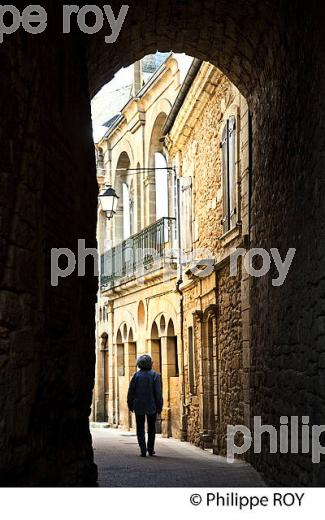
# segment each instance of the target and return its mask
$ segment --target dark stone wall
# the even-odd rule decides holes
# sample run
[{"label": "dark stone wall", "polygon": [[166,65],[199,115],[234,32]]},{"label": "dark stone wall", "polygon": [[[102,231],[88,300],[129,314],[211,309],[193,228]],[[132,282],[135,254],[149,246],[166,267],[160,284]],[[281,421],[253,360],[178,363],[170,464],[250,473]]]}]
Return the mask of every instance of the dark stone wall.
[{"label": "dark stone wall", "polygon": [[[70,37],[62,35],[61,10],[56,1],[45,2],[51,22],[44,35],[30,36],[21,31],[7,38],[0,46],[0,137],[0,180],[0,484],[93,484],[96,480],[88,423],[94,365],[94,310],[96,281],[90,274],[82,279],[72,276],[62,281],[58,289],[50,287],[50,248],[57,247],[76,249],[78,237],[86,239],[89,247],[95,244],[96,207],[96,178],[91,133],[86,54],[88,62],[89,88],[92,95],[122,66],[158,49],[184,52],[209,61],[220,68],[247,97],[253,117],[252,224],[251,245],[261,247],[279,247],[282,253],[290,247],[297,247],[297,255],[288,279],[281,289],[271,287],[271,276],[252,281],[252,356],[251,387],[252,415],[262,415],[264,420],[276,425],[280,415],[310,415],[311,422],[322,423],[324,406],[324,124],[324,50],[322,41],[324,12],[322,0],[275,0],[131,1],[126,24],[117,43],[107,46],[103,40],[108,29],[95,36],[83,37],[77,30]],[[264,473],[268,482],[283,484],[324,484],[324,471],[321,465],[310,465],[310,457],[268,455],[265,444],[262,455],[251,458],[254,465]]]},{"label": "dark stone wall", "polygon": [[87,485],[96,483],[96,469],[94,465],[88,423],[94,374],[94,310],[97,282],[93,275],[78,279],[75,275],[60,281],[58,289],[50,285],[50,249],[67,247],[76,252],[78,238],[85,238],[88,246],[96,247],[95,232],[96,226],[97,188],[91,130],[87,75],[84,46],[78,36],[62,37],[57,9],[48,8],[52,23],[44,35],[28,36],[22,30],[7,39],[0,47],[1,72],[0,91],[1,117],[0,121],[1,143],[0,166],[0,387],[0,485]]},{"label": "dark stone wall", "polygon": [[[252,330],[252,344],[253,350],[251,376],[252,415],[261,415],[263,423],[272,424],[278,428],[281,416],[300,416],[310,416],[310,424],[325,425],[325,380],[324,363],[325,341],[325,232],[324,117],[324,46],[321,25],[325,15],[320,3],[289,2],[284,11],[278,39],[273,39],[274,57],[261,76],[261,84],[252,97],[253,132],[252,246],[278,248],[284,259],[289,248],[296,248],[297,252],[287,279],[281,288],[272,287],[271,278],[277,276],[274,268],[268,277],[251,280]],[[311,464],[311,454],[268,454],[268,439],[266,435],[262,454],[252,457],[253,464],[264,473],[268,482],[283,485],[325,485],[325,463]]]}]

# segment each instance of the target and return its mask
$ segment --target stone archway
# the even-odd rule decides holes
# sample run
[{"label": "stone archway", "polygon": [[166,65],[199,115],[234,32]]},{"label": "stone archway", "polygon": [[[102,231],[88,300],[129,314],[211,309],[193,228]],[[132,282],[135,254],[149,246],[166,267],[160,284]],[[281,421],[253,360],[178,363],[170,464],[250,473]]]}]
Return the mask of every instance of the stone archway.
[{"label": "stone archway", "polygon": [[[7,391],[1,393],[1,410],[5,419],[1,436],[1,484],[83,485],[96,483],[96,476],[88,424],[94,371],[94,312],[97,283],[89,270],[82,280],[74,274],[57,288],[50,286],[50,249],[65,246],[76,252],[78,238],[85,239],[88,247],[95,247],[97,189],[90,117],[89,90],[92,96],[120,68],[157,49],[180,51],[211,62],[222,70],[247,98],[252,116],[252,134],[251,247],[279,248],[283,257],[289,247],[296,247],[298,257],[284,287],[274,288],[267,278],[251,280],[251,311],[250,394],[245,416],[261,415],[264,421],[276,425],[280,415],[309,415],[311,423],[320,423],[319,411],[324,405],[324,384],[319,387],[318,373],[308,374],[306,366],[321,354],[324,307],[323,272],[325,249],[322,239],[324,216],[324,147],[322,121],[324,117],[324,45],[323,34],[324,4],[318,0],[297,6],[295,2],[242,0],[191,2],[138,2],[131,6],[125,27],[116,45],[105,45],[102,33],[88,39],[78,32],[62,38],[62,21],[55,2],[48,0],[43,3],[51,19],[51,47],[48,43],[49,34],[20,38],[19,34],[12,35],[1,47],[2,80],[0,86],[2,103],[1,134],[1,260],[0,264],[1,296],[1,381]],[[270,481],[281,484],[321,483],[322,464],[313,466],[306,455],[304,478],[289,457],[272,455],[263,447],[262,454],[252,457],[252,462]],[[317,395],[309,391],[317,387]]]},{"label": "stone archway", "polygon": [[179,364],[178,338],[176,334],[173,320],[170,319],[167,326],[164,339],[163,339],[165,347],[163,353],[164,368],[163,372],[167,385],[167,390],[166,394],[168,405],[168,422],[165,434],[174,437],[176,437],[181,430],[182,406],[179,399],[180,391]]}]

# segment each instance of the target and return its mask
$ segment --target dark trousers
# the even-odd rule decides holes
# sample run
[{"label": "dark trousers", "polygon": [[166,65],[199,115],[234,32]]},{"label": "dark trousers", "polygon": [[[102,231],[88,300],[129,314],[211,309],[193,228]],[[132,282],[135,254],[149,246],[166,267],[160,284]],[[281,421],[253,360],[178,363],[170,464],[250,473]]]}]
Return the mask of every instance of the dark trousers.
[{"label": "dark trousers", "polygon": [[[156,414],[151,415],[136,415],[137,437],[139,446],[142,454],[145,454],[148,449],[149,454],[152,454],[154,450],[155,438],[156,431],[155,427],[156,419]],[[148,442],[146,447],[145,432],[145,419],[147,416],[148,434]]]}]

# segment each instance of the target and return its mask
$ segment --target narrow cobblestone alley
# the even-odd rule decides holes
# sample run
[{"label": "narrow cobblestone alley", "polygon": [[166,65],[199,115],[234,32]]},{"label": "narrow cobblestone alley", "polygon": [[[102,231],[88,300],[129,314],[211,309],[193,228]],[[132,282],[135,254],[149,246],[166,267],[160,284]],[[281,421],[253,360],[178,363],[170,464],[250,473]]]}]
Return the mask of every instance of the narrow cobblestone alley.
[{"label": "narrow cobblestone alley", "polygon": [[149,456],[145,458],[140,457],[135,433],[116,429],[91,429],[94,444],[95,461],[98,466],[99,487],[256,487],[265,485],[257,472],[249,465],[243,462],[237,461],[233,464],[227,463],[225,458],[217,456],[186,443],[178,441],[172,438],[168,439],[157,437],[156,446],[157,455],[153,458]]}]

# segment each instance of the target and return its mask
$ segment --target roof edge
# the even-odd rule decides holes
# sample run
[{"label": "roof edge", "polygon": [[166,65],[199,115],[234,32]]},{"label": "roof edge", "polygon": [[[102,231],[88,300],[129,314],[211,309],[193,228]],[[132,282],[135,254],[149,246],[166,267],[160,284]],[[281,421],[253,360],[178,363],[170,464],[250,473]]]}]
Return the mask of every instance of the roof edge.
[{"label": "roof edge", "polygon": [[191,66],[187,74],[172,108],[169,114],[165,124],[163,128],[163,136],[166,136],[170,131],[174,123],[184,101],[202,65],[203,61],[196,58],[194,58]]}]

